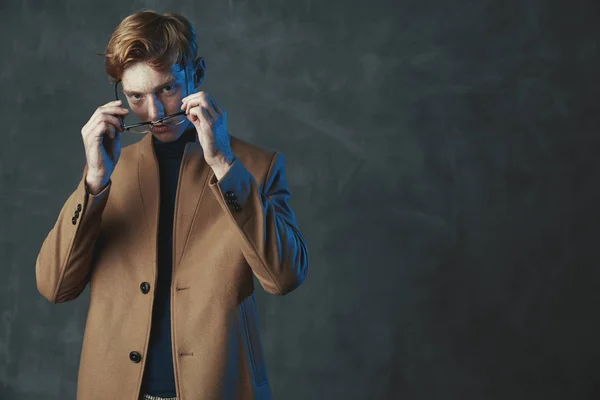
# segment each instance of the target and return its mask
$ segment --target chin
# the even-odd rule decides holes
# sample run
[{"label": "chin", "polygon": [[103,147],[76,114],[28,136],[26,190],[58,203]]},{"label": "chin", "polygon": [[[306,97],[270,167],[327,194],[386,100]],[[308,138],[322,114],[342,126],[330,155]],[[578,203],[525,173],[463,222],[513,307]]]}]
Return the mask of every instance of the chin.
[{"label": "chin", "polygon": [[177,140],[186,130],[192,128],[194,125],[190,123],[181,124],[164,131],[158,131],[155,127],[151,132],[154,136],[154,137],[162,142],[169,142]]}]

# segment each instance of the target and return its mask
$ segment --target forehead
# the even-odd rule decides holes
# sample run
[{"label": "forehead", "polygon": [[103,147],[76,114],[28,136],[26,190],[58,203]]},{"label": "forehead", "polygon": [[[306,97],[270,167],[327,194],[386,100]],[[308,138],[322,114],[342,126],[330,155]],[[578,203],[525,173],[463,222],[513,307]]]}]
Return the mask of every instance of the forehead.
[{"label": "forehead", "polygon": [[121,78],[123,90],[146,93],[147,92],[151,92],[163,84],[171,81],[174,79],[179,81],[183,80],[184,71],[179,64],[160,70],[154,69],[144,61],[139,61],[128,66],[124,70]]}]

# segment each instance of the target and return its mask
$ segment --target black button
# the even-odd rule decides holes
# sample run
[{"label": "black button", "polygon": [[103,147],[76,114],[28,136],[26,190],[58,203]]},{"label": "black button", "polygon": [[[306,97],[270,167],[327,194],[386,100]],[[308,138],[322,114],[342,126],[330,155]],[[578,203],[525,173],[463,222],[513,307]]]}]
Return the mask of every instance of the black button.
[{"label": "black button", "polygon": [[74,214],[74,216],[79,217],[80,213],[80,212],[76,210]]},{"label": "black button", "polygon": [[237,203],[234,207],[234,209],[237,213],[238,212],[242,211],[242,207],[238,204]]},{"label": "black button", "polygon": [[230,191],[227,191],[226,193],[226,197],[229,198],[235,198],[235,196],[234,192]]},{"label": "black button", "polygon": [[77,211],[81,211],[82,210],[82,206],[83,205],[79,204],[77,206]]},{"label": "black button", "polygon": [[237,200],[232,198],[227,198],[226,201],[227,203],[232,205],[237,203]]},{"label": "black button", "polygon": [[133,351],[129,353],[129,357],[131,361],[135,363],[139,363],[141,360],[141,355],[137,351]]},{"label": "black button", "polygon": [[75,225],[76,225],[77,221],[77,217],[75,215],[72,219],[72,224]]},{"label": "black button", "polygon": [[150,287],[149,283],[145,282],[142,282],[140,286],[140,288],[143,294],[147,294],[149,292],[150,288]]}]

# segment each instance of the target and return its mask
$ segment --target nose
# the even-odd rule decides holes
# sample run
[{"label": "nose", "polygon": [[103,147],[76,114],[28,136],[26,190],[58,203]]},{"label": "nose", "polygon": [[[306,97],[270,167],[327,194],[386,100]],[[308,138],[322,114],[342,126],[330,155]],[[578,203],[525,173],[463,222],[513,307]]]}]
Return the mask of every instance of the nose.
[{"label": "nose", "polygon": [[155,121],[160,118],[164,117],[164,106],[160,100],[158,99],[156,95],[154,95],[152,100],[149,104],[148,113],[148,117],[149,121]]}]

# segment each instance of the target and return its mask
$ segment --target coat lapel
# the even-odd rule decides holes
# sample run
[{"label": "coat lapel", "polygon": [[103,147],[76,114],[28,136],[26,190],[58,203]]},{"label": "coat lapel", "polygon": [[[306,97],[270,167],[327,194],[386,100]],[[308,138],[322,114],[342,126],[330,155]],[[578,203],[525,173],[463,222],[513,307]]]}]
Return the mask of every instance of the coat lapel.
[{"label": "coat lapel", "polygon": [[[196,136],[196,141],[187,143],[182,160],[179,176],[174,218],[173,236],[174,268],[179,264],[199,203],[206,189],[208,180],[213,173],[211,168],[205,162],[202,148]],[[156,241],[158,233],[158,222],[160,207],[160,184],[159,167],[152,140],[152,134],[148,133],[141,141],[138,168],[140,190],[149,233],[152,241],[151,249],[156,249]]]},{"label": "coat lapel", "polygon": [[209,165],[205,161],[202,148],[196,136],[196,141],[187,143],[180,172],[178,186],[178,193],[176,201],[174,234],[173,238],[174,242],[175,266],[179,265],[181,259],[189,236],[192,225],[197,217],[200,202],[206,192],[208,180],[213,174],[213,172]]}]

